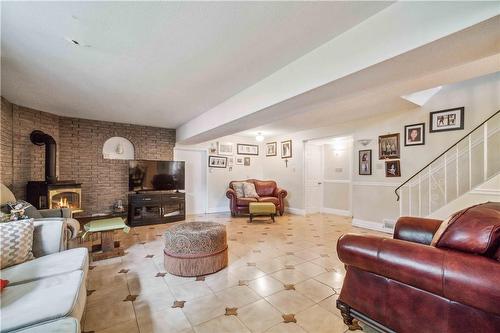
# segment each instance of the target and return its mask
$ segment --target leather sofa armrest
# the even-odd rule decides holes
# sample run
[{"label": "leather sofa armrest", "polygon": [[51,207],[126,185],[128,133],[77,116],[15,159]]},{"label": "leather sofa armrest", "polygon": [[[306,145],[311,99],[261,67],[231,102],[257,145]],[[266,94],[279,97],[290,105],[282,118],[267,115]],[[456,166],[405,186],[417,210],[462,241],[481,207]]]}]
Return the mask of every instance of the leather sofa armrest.
[{"label": "leather sofa armrest", "polygon": [[500,282],[500,265],[494,260],[485,257],[399,240],[372,236],[344,235],[339,240],[337,244],[337,250],[340,260],[348,266],[352,266],[438,295],[453,301],[468,305],[500,316]]},{"label": "leather sofa armrest", "polygon": [[232,200],[232,199],[236,199],[236,193],[233,189],[229,188],[226,191],[226,197]]},{"label": "leather sofa armrest", "polygon": [[72,217],[71,210],[70,208],[62,208],[58,209],[43,209],[39,210],[39,212],[42,216],[43,218],[60,217],[64,218],[68,218]]},{"label": "leather sofa armrest", "polygon": [[274,192],[274,196],[277,197],[285,198],[287,195],[287,191],[281,188],[277,188],[279,187],[275,188]]},{"label": "leather sofa armrest", "polygon": [[423,218],[409,217],[400,217],[397,222],[395,227],[394,234],[394,239],[404,240],[406,241],[428,245],[430,245],[433,237],[435,233],[438,229],[442,222],[441,220]]}]

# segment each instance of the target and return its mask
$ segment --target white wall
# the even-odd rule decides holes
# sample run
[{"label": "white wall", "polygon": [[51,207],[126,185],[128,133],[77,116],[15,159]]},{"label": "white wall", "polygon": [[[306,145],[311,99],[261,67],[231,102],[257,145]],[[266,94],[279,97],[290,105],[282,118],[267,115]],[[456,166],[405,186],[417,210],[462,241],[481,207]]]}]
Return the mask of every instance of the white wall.
[{"label": "white wall", "polygon": [[[262,157],[265,153],[262,147],[259,148],[259,156],[245,156],[251,158],[251,162],[250,166],[238,165],[234,164],[231,168],[208,168],[208,161],[206,162],[207,200],[207,211],[208,213],[229,211],[229,200],[225,195],[229,182],[233,180],[238,180],[250,178],[263,179],[263,168]],[[209,149],[211,145],[217,142],[229,142],[234,143],[234,158],[244,155],[236,155],[236,143],[251,144],[258,144],[253,138],[233,136],[226,136],[213,141],[206,142],[195,145],[181,145],[177,144],[175,148],[183,148]],[[208,153],[207,155],[218,155]]]},{"label": "white wall", "polygon": [[[263,178],[270,179],[277,181],[279,187],[287,190],[288,195],[285,201],[286,207],[301,213],[305,210],[304,183],[304,162],[303,158],[304,148],[304,143],[300,137],[291,135],[286,137],[275,138],[271,140],[266,140],[266,142],[271,142],[276,141],[278,146],[277,151],[277,156],[266,157],[262,156],[262,162]],[[288,167],[285,163],[285,160],[280,157],[281,151],[280,141],[292,139],[292,158],[288,158]],[[266,145],[262,144],[262,151]]]},{"label": "white wall", "polygon": [[[281,157],[262,157],[264,178],[275,179],[278,184],[289,191],[288,205],[299,210],[304,210],[304,178],[303,148],[305,140],[352,135],[354,140],[352,209],[354,218],[369,221],[381,222],[385,219],[396,219],[399,214],[399,207],[393,190],[405,180],[458,140],[490,115],[500,109],[500,72],[490,75],[445,87],[423,107],[417,107],[409,112],[392,113],[334,126],[299,132],[266,140],[278,142],[278,155],[280,141],[293,139],[293,156],[289,161],[287,169]],[[384,161],[378,161],[378,136],[390,133],[401,133],[401,166],[402,178],[385,178]],[[429,112],[460,106],[465,106],[465,130],[429,134]],[[422,146],[404,147],[404,125],[426,122],[426,144]],[[359,149],[372,149],[373,161],[372,176],[358,176],[358,153]],[[365,147],[359,144],[358,139],[372,139],[371,143]]]},{"label": "white wall", "polygon": [[352,165],[352,138],[336,138],[329,143],[323,145],[323,201],[322,205],[325,212],[340,213],[344,215],[352,214],[351,209],[351,199]]}]

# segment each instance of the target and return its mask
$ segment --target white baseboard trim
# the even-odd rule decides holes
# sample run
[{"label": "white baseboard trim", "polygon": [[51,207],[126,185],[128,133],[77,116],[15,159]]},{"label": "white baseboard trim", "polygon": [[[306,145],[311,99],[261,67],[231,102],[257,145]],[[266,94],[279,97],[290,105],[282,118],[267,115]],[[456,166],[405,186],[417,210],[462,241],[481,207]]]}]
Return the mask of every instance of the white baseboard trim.
[{"label": "white baseboard trim", "polygon": [[305,216],[306,214],[305,210],[304,209],[300,209],[291,207],[286,207],[285,210],[286,212],[291,214]]},{"label": "white baseboard trim", "polygon": [[386,182],[378,181],[379,182],[374,181],[353,181],[352,184],[354,186],[368,186],[387,187],[397,187],[401,184],[399,183],[390,182]]},{"label": "white baseboard trim", "polygon": [[343,216],[352,217],[352,213],[350,211],[346,210],[337,209],[329,208],[322,208],[321,211],[321,213],[331,214],[336,215]]},{"label": "white baseboard trim", "polygon": [[479,195],[496,196],[500,196],[500,190],[492,189],[474,189],[469,192],[471,194]]},{"label": "white baseboard trim", "polygon": [[393,230],[385,227],[383,222],[379,222],[363,220],[355,218],[353,218],[352,223],[353,226],[368,229],[382,232],[390,234],[394,233],[393,232]]},{"label": "white baseboard trim", "polygon": [[230,212],[230,211],[229,207],[223,206],[225,207],[215,207],[207,208],[207,212],[208,214],[215,213]]}]

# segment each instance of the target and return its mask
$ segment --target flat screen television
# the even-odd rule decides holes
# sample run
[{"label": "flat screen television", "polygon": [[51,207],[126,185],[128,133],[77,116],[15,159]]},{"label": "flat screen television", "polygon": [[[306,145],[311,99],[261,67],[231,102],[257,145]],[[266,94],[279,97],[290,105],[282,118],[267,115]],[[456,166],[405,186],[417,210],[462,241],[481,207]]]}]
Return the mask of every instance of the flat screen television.
[{"label": "flat screen television", "polygon": [[143,191],[178,190],[185,190],[185,161],[166,161],[144,160],[134,160],[129,162],[129,191]]}]

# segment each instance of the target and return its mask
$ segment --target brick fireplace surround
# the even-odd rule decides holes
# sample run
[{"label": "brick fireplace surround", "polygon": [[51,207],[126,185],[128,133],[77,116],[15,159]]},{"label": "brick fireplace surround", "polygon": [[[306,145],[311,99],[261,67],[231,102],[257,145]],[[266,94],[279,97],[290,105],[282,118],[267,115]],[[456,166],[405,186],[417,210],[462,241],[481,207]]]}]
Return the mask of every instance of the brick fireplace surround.
[{"label": "brick fireplace surround", "polygon": [[175,141],[175,129],[170,129],[64,117],[16,105],[2,98],[1,103],[0,136],[0,181],[13,190],[16,198],[26,199],[26,185],[29,180],[44,180],[44,148],[31,143],[29,136],[34,129],[41,130],[53,137],[57,143],[57,164],[58,178],[62,180],[74,180],[82,185],[82,206],[86,213],[95,213],[109,210],[116,200],[127,201],[128,181],[128,162],[119,160],[105,160],[102,156],[102,145],[111,136],[121,136],[127,138],[135,145],[135,159],[172,160]]}]

